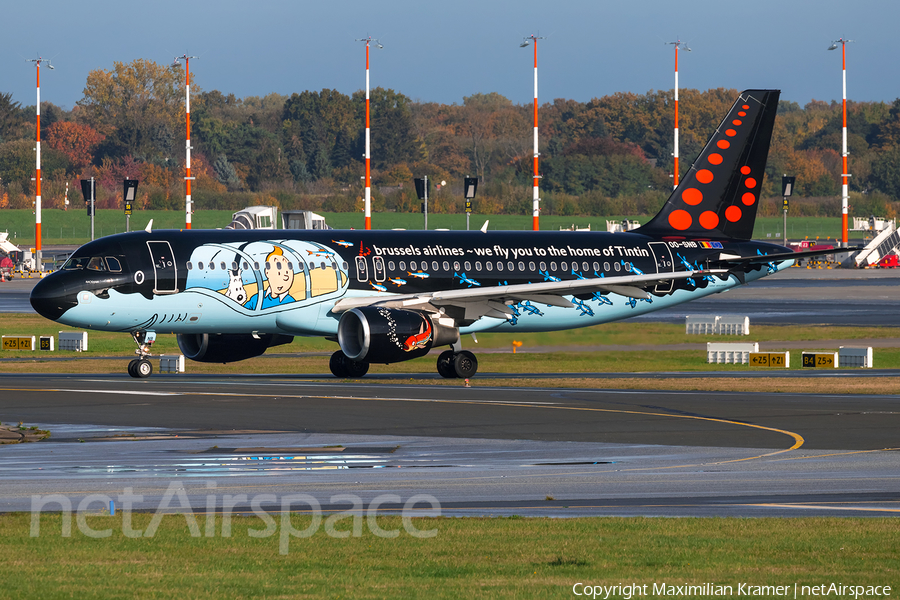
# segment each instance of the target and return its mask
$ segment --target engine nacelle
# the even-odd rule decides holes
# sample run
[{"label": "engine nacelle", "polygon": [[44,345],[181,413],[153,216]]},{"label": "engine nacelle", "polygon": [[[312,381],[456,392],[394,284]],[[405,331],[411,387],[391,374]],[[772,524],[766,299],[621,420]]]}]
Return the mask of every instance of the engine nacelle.
[{"label": "engine nacelle", "polygon": [[225,363],[238,361],[262,355],[268,348],[292,342],[294,337],[280,334],[261,334],[257,336],[246,334],[202,334],[177,334],[178,345],[185,357],[193,361],[211,363]]},{"label": "engine nacelle", "polygon": [[440,319],[421,312],[373,306],[350,309],[342,315],[338,327],[338,340],[342,351],[351,361],[362,361],[387,364],[413,359],[427,354],[431,348],[454,343],[459,339],[459,331],[455,326],[440,323]]}]

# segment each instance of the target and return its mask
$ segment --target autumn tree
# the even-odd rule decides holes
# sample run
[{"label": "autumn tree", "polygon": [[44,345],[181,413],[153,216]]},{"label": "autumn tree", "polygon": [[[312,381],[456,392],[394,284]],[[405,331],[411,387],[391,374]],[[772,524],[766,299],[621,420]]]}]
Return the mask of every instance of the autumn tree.
[{"label": "autumn tree", "polygon": [[164,66],[145,59],[137,59],[129,64],[115,62],[112,70],[93,70],[88,75],[83,98],[76,103],[79,108],[79,119],[106,137],[98,152],[103,156],[118,157],[130,155],[153,161],[161,161],[179,155],[179,143],[184,137],[184,110],[183,91],[184,73],[180,65]]},{"label": "autumn tree", "polygon": [[48,146],[57,150],[66,156],[69,160],[73,169],[77,171],[85,168],[92,162],[95,150],[104,137],[88,125],[84,125],[69,121],[58,121],[49,127],[44,138]]}]

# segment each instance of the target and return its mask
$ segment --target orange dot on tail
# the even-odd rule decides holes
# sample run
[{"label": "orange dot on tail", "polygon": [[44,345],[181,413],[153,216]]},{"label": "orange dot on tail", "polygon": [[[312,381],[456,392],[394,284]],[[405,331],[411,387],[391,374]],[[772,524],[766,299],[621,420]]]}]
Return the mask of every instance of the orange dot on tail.
[{"label": "orange dot on tail", "polygon": [[745,117],[747,112],[741,111],[739,113],[738,111],[738,116],[743,117]]},{"label": "orange dot on tail", "polygon": [[720,140],[717,142],[717,146],[721,149],[727,149],[730,147],[730,143],[726,140]]},{"label": "orange dot on tail", "polygon": [[716,165],[720,165],[723,161],[723,159],[721,155],[717,153],[713,153],[708,156],[708,160],[711,164]]},{"label": "orange dot on tail", "polygon": [[749,105],[742,105],[742,108],[745,109],[745,110],[750,108]]},{"label": "orange dot on tail", "polygon": [[690,215],[687,211],[679,209],[672,212],[669,216],[669,224],[674,228],[681,231],[688,229],[691,225],[692,219]]},{"label": "orange dot on tail", "polygon": [[745,186],[749,188],[753,188],[755,187],[757,182],[754,178],[750,177],[748,177],[745,181]]},{"label": "orange dot on tail", "polygon": [[748,192],[742,195],[742,201],[745,205],[749,206],[753,205],[756,199],[755,194]]},{"label": "orange dot on tail", "polygon": [[741,166],[740,172],[745,175],[748,175],[751,171],[750,167],[748,166],[743,166],[742,168]]},{"label": "orange dot on tail", "polygon": [[719,218],[717,214],[711,211],[704,211],[699,217],[699,222],[702,227],[706,229],[712,229],[716,228],[719,222]]},{"label": "orange dot on tail", "polygon": [[706,169],[702,169],[697,172],[696,177],[697,181],[704,184],[708,184],[713,180],[713,176],[712,172]]},{"label": "orange dot on tail", "polygon": [[736,119],[732,121],[733,125],[738,126],[742,125],[742,121],[738,119]]},{"label": "orange dot on tail", "polygon": [[730,137],[734,137],[736,135],[736,131],[733,129],[727,129],[725,132],[726,135]]},{"label": "orange dot on tail", "polygon": [[701,191],[695,188],[689,188],[684,190],[682,194],[682,198],[687,204],[692,205],[697,205],[702,201],[703,197]]},{"label": "orange dot on tail", "polygon": [[740,220],[742,215],[742,212],[740,208],[736,206],[732,206],[727,208],[725,212],[726,219],[731,222],[736,222]]}]

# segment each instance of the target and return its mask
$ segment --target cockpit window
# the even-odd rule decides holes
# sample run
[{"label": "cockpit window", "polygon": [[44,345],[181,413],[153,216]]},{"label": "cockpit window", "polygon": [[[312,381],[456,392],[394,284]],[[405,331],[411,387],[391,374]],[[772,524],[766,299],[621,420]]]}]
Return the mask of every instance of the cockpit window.
[{"label": "cockpit window", "polygon": [[105,270],[105,264],[102,257],[91,257],[87,265],[87,270],[101,271]]},{"label": "cockpit window", "polygon": [[121,272],[122,268],[120,262],[117,258],[113,257],[106,257],[106,260],[108,268],[111,272]]},{"label": "cockpit window", "polygon": [[69,258],[66,262],[63,267],[64,270],[77,270],[84,269],[87,263],[91,259],[88,257],[73,257],[75,256]]}]

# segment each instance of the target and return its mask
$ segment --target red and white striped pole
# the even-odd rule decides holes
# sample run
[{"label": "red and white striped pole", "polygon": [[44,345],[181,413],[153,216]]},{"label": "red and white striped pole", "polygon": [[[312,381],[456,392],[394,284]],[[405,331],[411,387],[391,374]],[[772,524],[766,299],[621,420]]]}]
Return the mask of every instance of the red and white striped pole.
[{"label": "red and white striped pole", "polygon": [[854,41],[841,38],[833,42],[829,50],[833,50],[837,48],[837,44],[841,44],[842,52],[842,176],[842,247],[848,247],[848,227],[849,195],[848,178],[850,175],[848,169],[848,150],[847,119],[847,89],[846,66],[846,43]]},{"label": "red and white striped pole", "polygon": [[534,146],[533,155],[533,230],[539,230],[539,216],[540,210],[539,183],[540,177],[539,173],[538,114],[538,76],[537,53],[537,40],[545,38],[532,35],[525,38],[520,47],[526,47],[530,44],[533,44],[534,50],[534,76],[533,135]]},{"label": "red and white striped pole", "polygon": [[384,48],[379,42],[370,37],[358,39],[355,41],[364,41],[366,45],[366,85],[365,108],[365,213],[365,230],[371,230],[371,167],[370,163],[371,159],[370,150],[370,90],[369,51],[370,43],[374,41],[378,48]]},{"label": "red and white striped pole", "polygon": [[35,194],[35,261],[37,271],[43,271],[42,256],[42,213],[41,171],[40,110],[40,68],[41,62],[47,62],[49,67],[53,69],[49,59],[44,59],[40,58],[29,60],[36,64],[36,145],[35,149],[36,155]]},{"label": "red and white striped pole", "polygon": [[174,65],[177,65],[179,60],[185,60],[185,99],[186,121],[186,139],[185,188],[186,197],[185,208],[185,229],[192,229],[192,215],[191,182],[193,178],[191,175],[191,152],[190,129],[190,81],[189,60],[199,57],[183,55],[180,57],[176,57]]},{"label": "red and white striped pole", "polygon": [[673,175],[673,189],[678,187],[679,183],[679,129],[678,110],[679,92],[678,69],[678,53],[679,47],[683,45],[687,51],[692,51],[684,43],[679,40],[668,44],[674,45],[675,51],[675,77],[674,100],[674,143],[673,156],[674,160]]}]

